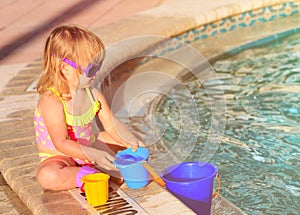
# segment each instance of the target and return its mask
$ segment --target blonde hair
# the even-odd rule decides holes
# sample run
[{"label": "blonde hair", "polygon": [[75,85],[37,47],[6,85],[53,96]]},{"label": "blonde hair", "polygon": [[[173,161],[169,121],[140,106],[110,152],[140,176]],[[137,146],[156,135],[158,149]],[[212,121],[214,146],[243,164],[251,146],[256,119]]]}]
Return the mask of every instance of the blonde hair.
[{"label": "blonde hair", "polygon": [[[96,56],[98,63],[104,59],[104,46],[100,39],[96,35],[90,31],[80,26],[76,25],[63,25],[55,28],[47,39],[46,42],[43,55],[43,67],[44,71],[42,73],[38,83],[37,88],[38,93],[42,94],[49,90],[51,87],[58,91],[61,96],[69,94],[69,88],[66,80],[60,69],[60,64],[62,63],[62,59],[66,58],[74,62],[78,65],[78,76],[82,72],[80,66],[85,66],[89,64]],[[67,100],[71,98],[69,98],[63,98]]]}]

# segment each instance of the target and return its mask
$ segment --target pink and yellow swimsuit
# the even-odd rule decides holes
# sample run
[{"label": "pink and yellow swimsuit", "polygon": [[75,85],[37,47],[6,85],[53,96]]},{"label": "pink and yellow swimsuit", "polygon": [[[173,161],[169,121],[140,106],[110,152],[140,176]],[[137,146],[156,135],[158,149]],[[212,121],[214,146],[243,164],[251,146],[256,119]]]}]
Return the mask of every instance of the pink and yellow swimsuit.
[{"label": "pink and yellow swimsuit", "polygon": [[[94,99],[89,88],[86,89],[87,94],[92,105],[87,112],[80,116],[74,116],[68,113],[66,107],[66,103],[61,97],[59,93],[53,88],[49,88],[52,92],[56,94],[61,100],[63,105],[68,133],[69,139],[73,140],[81,144],[88,146],[95,142],[95,137],[92,133],[91,121],[92,121],[97,113],[101,108],[100,102]],[[34,128],[35,130],[37,143],[51,150],[57,150],[52,141],[45,125],[44,120],[39,111],[37,107],[34,116]],[[39,155],[42,161],[48,158],[57,155],[43,152],[40,152]],[[77,163],[81,165],[88,164],[92,164],[92,162],[88,160],[82,160],[77,158],[73,158]]]}]

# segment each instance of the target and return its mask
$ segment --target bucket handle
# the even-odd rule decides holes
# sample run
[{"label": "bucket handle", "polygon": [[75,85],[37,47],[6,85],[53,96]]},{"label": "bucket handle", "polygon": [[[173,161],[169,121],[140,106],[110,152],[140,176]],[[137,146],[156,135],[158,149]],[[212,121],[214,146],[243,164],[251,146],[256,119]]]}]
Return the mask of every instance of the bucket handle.
[{"label": "bucket handle", "polygon": [[153,177],[154,181],[155,181],[160,185],[165,188],[166,186],[165,182],[163,180],[153,169],[147,162],[143,162],[143,165],[147,170]]},{"label": "bucket handle", "polygon": [[85,191],[84,187],[85,183],[82,183],[81,188],[80,186],[80,191],[83,193],[85,193]]},{"label": "bucket handle", "polygon": [[217,172],[216,177],[216,178],[218,182],[218,187],[216,192],[214,194],[213,192],[212,198],[215,198],[219,195],[221,187],[221,180],[219,175]]}]

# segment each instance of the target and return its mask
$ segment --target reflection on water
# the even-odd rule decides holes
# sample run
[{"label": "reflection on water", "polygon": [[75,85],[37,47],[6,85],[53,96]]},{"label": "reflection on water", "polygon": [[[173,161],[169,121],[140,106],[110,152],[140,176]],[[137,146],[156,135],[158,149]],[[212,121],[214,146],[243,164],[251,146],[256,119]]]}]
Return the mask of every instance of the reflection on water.
[{"label": "reflection on water", "polygon": [[[222,182],[222,188],[221,193],[236,205],[249,214],[299,214],[300,208],[300,65],[300,35],[298,34],[263,48],[247,50],[231,58],[217,61],[214,66],[222,85],[226,102],[226,126],[222,141],[217,151],[209,162],[213,163],[218,166]],[[157,108],[160,117],[156,117],[155,127],[160,128],[158,135],[162,137],[163,144],[156,144],[151,146],[152,156],[161,157],[168,161],[175,163],[178,155],[185,153],[186,143],[182,148],[178,143],[177,139],[184,126],[179,115],[188,105],[178,106],[178,102],[188,103],[180,89],[175,89],[176,97],[165,97],[159,104]],[[204,150],[208,150],[205,146],[210,131],[211,121],[211,109],[215,104],[211,102],[213,91],[208,94],[207,87],[214,85],[214,80],[210,80],[203,83],[197,80],[190,80],[186,83],[186,87],[197,103],[197,111],[186,110],[192,118],[197,119],[197,123],[188,124],[188,132],[184,132],[185,143],[196,137],[196,144],[186,151],[193,150],[187,160],[200,160]],[[161,155],[174,148],[178,151],[175,157]],[[135,121],[137,127],[147,126],[141,122]],[[152,131],[153,125],[148,125],[148,132]],[[147,130],[143,135],[147,138]],[[165,168],[163,165],[157,169]]]}]

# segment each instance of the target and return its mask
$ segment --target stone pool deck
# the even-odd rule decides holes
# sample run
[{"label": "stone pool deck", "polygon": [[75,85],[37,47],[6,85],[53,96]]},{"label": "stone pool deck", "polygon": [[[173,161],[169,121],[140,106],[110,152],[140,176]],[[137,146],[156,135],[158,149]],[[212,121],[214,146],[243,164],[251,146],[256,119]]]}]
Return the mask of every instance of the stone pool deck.
[{"label": "stone pool deck", "polygon": [[[67,21],[84,25],[95,31],[104,42],[108,46],[124,39],[147,35],[174,36],[193,28],[228,16],[268,5],[285,2],[281,0],[248,0],[244,1],[230,0],[215,1],[189,0],[185,1],[179,0],[152,1],[147,5],[122,17],[129,9],[141,4],[141,1],[100,1],[96,3],[86,4],[82,1],[66,1],[63,7],[57,7],[60,3],[56,1],[44,1],[43,4],[37,2],[32,5],[23,1],[23,5],[14,6],[11,0],[1,2],[1,15],[3,21],[10,24],[6,26],[2,23],[1,42],[1,77],[8,78],[8,82],[2,83],[0,95],[0,171],[6,182],[22,201],[32,214],[84,214],[93,213],[90,208],[84,208],[83,204],[79,203],[69,191],[56,192],[44,191],[37,182],[35,176],[37,166],[39,161],[34,136],[32,118],[38,95],[31,89],[35,80],[37,80],[41,70],[40,56],[43,42],[51,27]],[[127,203],[123,203],[123,210],[131,210],[136,205],[145,214],[194,214],[188,208],[164,189],[153,182],[142,190],[136,191],[128,190],[124,184],[121,188],[122,194],[118,193],[122,198],[129,197]],[[220,196],[213,201],[212,214],[242,214],[244,213],[223,197]],[[140,48],[134,46],[119,53],[115,61],[122,62],[122,56],[127,55],[130,51],[134,52]],[[120,11],[105,17],[108,13],[112,11],[121,6]],[[22,29],[25,23],[30,23],[27,29]],[[5,210],[1,208],[6,206],[0,205],[0,213]],[[23,7],[27,9],[21,15]],[[8,211],[2,214],[12,214]],[[10,14],[16,14],[15,18]],[[138,10],[143,11],[135,14]],[[58,16],[62,14],[67,17]],[[3,35],[7,37],[2,39]],[[8,77],[7,74],[13,74]],[[19,31],[19,35],[15,34]]]}]

